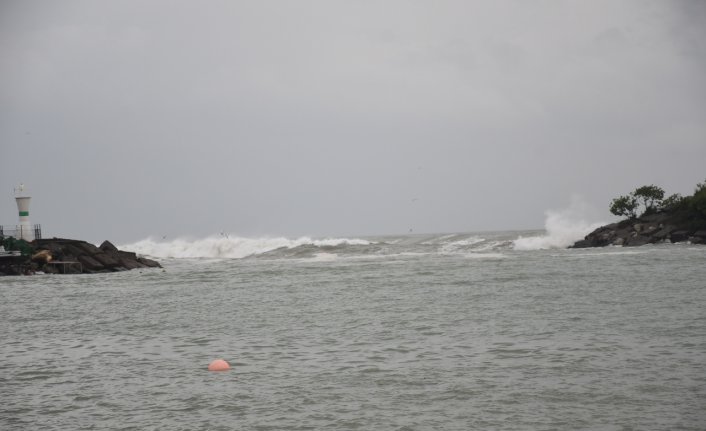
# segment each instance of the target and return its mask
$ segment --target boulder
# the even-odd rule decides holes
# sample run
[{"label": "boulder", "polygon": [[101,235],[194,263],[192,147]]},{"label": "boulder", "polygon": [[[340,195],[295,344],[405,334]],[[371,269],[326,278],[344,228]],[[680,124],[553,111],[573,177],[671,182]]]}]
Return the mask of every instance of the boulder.
[{"label": "boulder", "polygon": [[632,234],[634,237],[635,232],[628,228],[621,228],[614,232],[614,236],[618,238],[622,238],[624,240],[631,236]]},{"label": "boulder", "polygon": [[91,256],[107,268],[116,268],[122,265],[119,260],[106,253],[97,253]]},{"label": "boulder", "polygon": [[148,266],[144,264],[139,262],[136,253],[132,252],[122,251],[118,251],[115,255],[117,259],[121,262],[121,265],[128,269],[133,269],[144,268]]},{"label": "boulder", "polygon": [[641,235],[637,235],[632,237],[631,237],[626,240],[624,245],[632,247],[637,246],[641,246],[650,243],[650,238],[649,236]]},{"label": "boulder", "polygon": [[652,236],[657,239],[662,240],[668,237],[670,233],[674,231],[676,229],[674,226],[670,225],[666,225],[656,232],[653,233]]},{"label": "boulder", "polygon": [[135,252],[121,251],[119,249],[118,254],[120,257],[121,258],[131,259],[136,261],[137,260],[137,256]]},{"label": "boulder", "polygon": [[144,268],[147,267],[147,266],[139,262],[135,259],[130,259],[121,257],[120,260],[121,265],[125,268],[129,270],[134,269]]},{"label": "boulder", "polygon": [[84,241],[76,241],[75,246],[83,250],[86,254],[90,255],[94,255],[98,253],[100,253],[100,249],[94,245]]},{"label": "boulder", "polygon": [[105,266],[95,259],[90,256],[86,255],[78,256],[78,260],[83,266],[84,272],[89,271],[87,272],[92,272],[104,270]]},{"label": "boulder", "polygon": [[582,240],[577,241],[573,246],[569,247],[571,248],[588,248],[593,247],[592,243],[590,240],[586,239]]},{"label": "boulder", "polygon": [[157,267],[161,268],[161,265],[156,261],[147,258],[141,257],[137,259],[138,262],[148,267]]},{"label": "boulder", "polygon": [[62,247],[62,251],[64,255],[70,255],[78,257],[87,254],[84,250],[83,248],[79,247],[74,244],[64,244]]},{"label": "boulder", "polygon": [[706,240],[706,230],[701,230],[694,232],[693,236],[696,237],[702,238],[702,239]]},{"label": "boulder", "polygon": [[647,214],[640,217],[641,222],[654,223],[659,224],[669,216],[665,213],[650,213],[652,214]]},{"label": "boulder", "polygon": [[118,252],[119,250],[112,243],[107,240],[105,240],[99,247],[99,249],[105,252]]},{"label": "boulder", "polygon": [[675,243],[680,242],[684,242],[688,240],[690,235],[688,231],[684,230],[680,230],[671,233],[670,238],[671,242]]}]

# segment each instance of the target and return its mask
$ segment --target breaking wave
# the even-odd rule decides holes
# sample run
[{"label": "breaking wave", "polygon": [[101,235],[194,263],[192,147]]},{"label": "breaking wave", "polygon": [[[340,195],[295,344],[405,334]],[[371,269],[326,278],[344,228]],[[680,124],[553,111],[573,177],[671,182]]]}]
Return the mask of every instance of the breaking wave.
[{"label": "breaking wave", "polygon": [[423,234],[362,238],[332,238],[318,239],[303,237],[295,239],[283,237],[268,237],[254,238],[226,236],[191,239],[181,238],[169,241],[150,238],[130,244],[120,245],[120,249],[133,251],[138,254],[160,259],[240,259],[244,258],[289,259],[312,263],[327,263],[342,260],[350,261],[388,259],[415,259],[421,256],[435,256],[452,258],[493,259],[508,257],[511,250],[536,250],[550,248],[566,248],[598,225],[584,222],[576,216],[577,208],[572,207],[562,211],[547,211],[546,234],[540,235],[535,231],[527,231],[518,238],[518,232],[496,232],[444,234]]},{"label": "breaking wave", "polygon": [[513,241],[513,250],[534,250],[558,248],[567,248],[583,238],[589,233],[604,224],[603,222],[594,223],[586,221],[586,214],[590,213],[590,208],[577,197],[574,197],[569,207],[562,210],[550,210],[546,211],[545,228],[546,234],[538,236],[526,237],[521,236]]},{"label": "breaking wave", "polygon": [[292,249],[303,246],[322,247],[333,247],[345,245],[370,245],[370,241],[359,239],[334,238],[322,239],[312,239],[308,237],[303,237],[296,239],[290,239],[282,237],[274,238],[213,237],[195,240],[177,239],[171,241],[159,242],[150,238],[118,247],[122,249],[134,251],[138,254],[161,258],[230,258],[234,259],[263,254],[280,249]]}]

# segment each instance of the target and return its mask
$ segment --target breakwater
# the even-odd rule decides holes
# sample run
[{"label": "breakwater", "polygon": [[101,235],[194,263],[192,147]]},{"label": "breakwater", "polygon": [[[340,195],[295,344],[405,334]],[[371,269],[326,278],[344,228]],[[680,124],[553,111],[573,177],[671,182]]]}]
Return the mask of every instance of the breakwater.
[{"label": "breakwater", "polygon": [[50,239],[38,239],[28,243],[18,241],[15,248],[20,252],[0,258],[0,275],[9,275],[32,274],[37,272],[65,274],[90,273],[101,273],[123,271],[142,268],[150,268],[161,267],[158,261],[139,256],[133,252],[120,250],[107,240],[99,246],[80,240],[57,238]]}]

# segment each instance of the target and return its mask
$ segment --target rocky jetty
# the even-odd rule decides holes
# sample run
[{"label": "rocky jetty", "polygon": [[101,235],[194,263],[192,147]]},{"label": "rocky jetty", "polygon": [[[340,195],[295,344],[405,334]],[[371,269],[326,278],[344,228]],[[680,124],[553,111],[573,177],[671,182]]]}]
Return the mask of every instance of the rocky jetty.
[{"label": "rocky jetty", "polygon": [[695,244],[706,244],[706,216],[695,211],[661,211],[626,220],[600,227],[589,234],[582,240],[575,243],[571,248],[601,247],[610,245],[623,246],[638,246],[649,244],[671,242],[669,243],[688,242]]},{"label": "rocky jetty", "polygon": [[138,256],[133,252],[118,250],[110,241],[105,241],[98,247],[85,241],[59,238],[33,240],[31,243],[24,243],[21,256],[16,256],[5,259],[0,259],[0,275],[11,275],[31,273],[38,271],[49,273],[73,274],[78,273],[101,273],[122,271],[141,268],[161,268],[160,264],[153,260]]}]

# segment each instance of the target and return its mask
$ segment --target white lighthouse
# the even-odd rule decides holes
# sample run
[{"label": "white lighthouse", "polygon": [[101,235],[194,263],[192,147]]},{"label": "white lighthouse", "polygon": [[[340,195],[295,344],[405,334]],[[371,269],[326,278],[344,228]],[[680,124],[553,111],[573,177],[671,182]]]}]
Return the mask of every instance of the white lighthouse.
[{"label": "white lighthouse", "polygon": [[17,231],[17,238],[27,241],[32,241],[34,238],[34,233],[29,218],[29,209],[31,197],[27,195],[23,184],[20,184],[18,188],[15,191],[15,197],[19,214],[19,223]]}]

